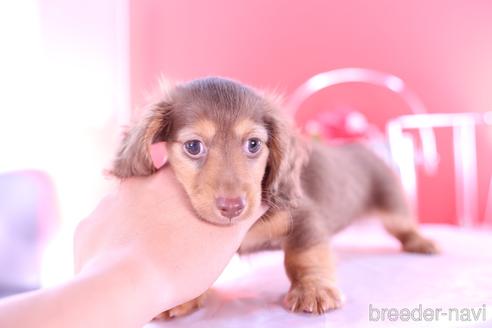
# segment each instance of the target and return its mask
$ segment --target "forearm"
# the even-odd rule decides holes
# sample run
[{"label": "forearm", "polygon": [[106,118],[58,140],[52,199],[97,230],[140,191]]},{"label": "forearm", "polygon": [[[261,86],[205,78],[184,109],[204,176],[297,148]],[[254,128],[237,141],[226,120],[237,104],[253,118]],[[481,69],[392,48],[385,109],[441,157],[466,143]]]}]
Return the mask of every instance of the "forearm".
[{"label": "forearm", "polygon": [[[248,226],[237,226],[225,228],[206,225],[201,240],[196,236],[190,236],[194,245],[190,247],[189,242],[184,242],[187,246],[178,251],[162,252],[151,257],[146,256],[155,252],[147,247],[142,248],[133,244],[128,245],[117,252],[103,253],[85,264],[83,269],[71,281],[53,288],[40,290],[0,300],[0,327],[36,327],[43,326],[52,328],[65,327],[122,327],[135,328],[143,326],[159,313],[187,301],[205,291],[222,270],[238,246]],[[181,257],[193,257],[194,261],[186,265],[179,265]],[[193,267],[200,268],[198,277]],[[195,272],[195,278],[190,277],[191,272]]]},{"label": "forearm", "polygon": [[103,266],[95,265],[96,270],[83,272],[67,283],[53,288],[31,292],[0,301],[0,327],[36,327],[43,326],[56,328],[60,327],[141,327],[160,311],[160,306],[156,291],[148,274],[144,278],[144,269],[130,257],[125,257]]}]

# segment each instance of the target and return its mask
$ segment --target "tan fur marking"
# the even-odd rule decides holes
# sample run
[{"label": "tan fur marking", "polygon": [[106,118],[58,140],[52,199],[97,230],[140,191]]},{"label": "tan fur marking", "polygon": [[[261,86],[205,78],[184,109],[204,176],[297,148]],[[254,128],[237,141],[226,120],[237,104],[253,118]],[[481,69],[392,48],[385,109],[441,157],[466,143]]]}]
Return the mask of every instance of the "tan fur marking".
[{"label": "tan fur marking", "polygon": [[216,133],[216,126],[214,122],[210,120],[205,119],[201,119],[192,126],[195,128],[199,135],[203,135],[202,136],[207,139],[210,139],[214,137]]},{"label": "tan fur marking", "polygon": [[161,320],[159,319],[167,320],[187,315],[197,310],[202,307],[206,298],[208,291],[192,300],[163,312],[153,319]]},{"label": "tan fur marking", "polygon": [[386,230],[400,241],[403,250],[407,252],[426,254],[434,254],[440,252],[437,246],[433,241],[426,238],[419,232],[417,224],[413,217],[409,217],[388,213],[380,212],[378,216],[380,217]]},{"label": "tan fur marking", "polygon": [[258,221],[251,227],[241,245],[239,252],[244,253],[259,249],[267,243],[274,240],[279,239],[287,235],[291,228],[291,219],[290,214],[286,211],[276,212],[270,217],[263,219],[263,218]]},{"label": "tan fur marking", "polygon": [[266,141],[268,137],[268,133],[264,127],[253,122],[252,120],[248,119],[244,119],[235,124],[234,128],[234,132],[239,138],[243,138],[247,136],[254,136]]},{"label": "tan fur marking", "polygon": [[195,174],[196,174],[195,170],[194,170],[190,160],[186,158],[186,156],[183,152],[181,143],[172,143],[167,145],[168,149],[169,156],[169,160],[179,181],[182,183],[187,193],[189,193],[193,184]]},{"label": "tan fur marking", "polygon": [[335,282],[334,275],[334,267],[332,255],[328,245],[323,243],[306,249],[291,249],[286,247],[285,252],[285,265],[287,273],[293,284],[294,283],[300,283],[303,281],[321,281],[333,283]]},{"label": "tan fur marking", "polygon": [[216,132],[216,126],[214,122],[207,119],[202,119],[192,124],[194,125],[181,129],[178,133],[178,140],[182,142],[192,139],[197,138],[206,140],[210,140],[215,136]]},{"label": "tan fur marking", "polygon": [[253,121],[249,119],[243,119],[235,124],[234,129],[235,134],[238,136],[242,136],[248,133],[254,126],[255,125]]},{"label": "tan fur marking", "polygon": [[206,165],[201,166],[195,161],[186,155],[181,142],[168,143],[169,160],[177,178],[184,187],[191,200],[193,206],[202,218],[211,221],[226,224],[225,219],[215,219],[219,215],[215,205],[216,197],[240,197],[245,196],[247,206],[242,215],[247,218],[257,207],[261,199],[261,180],[268,155],[267,148],[252,165],[245,160],[240,147],[231,151],[227,159],[220,148],[211,147],[207,155]]},{"label": "tan fur marking", "polygon": [[310,313],[321,314],[330,310],[340,307],[342,302],[340,293],[335,285],[335,271],[332,256],[328,245],[324,243],[303,250],[295,249],[285,248],[285,264],[286,272],[291,282],[291,287],[284,300],[285,306],[290,310],[294,312],[306,312]]}]

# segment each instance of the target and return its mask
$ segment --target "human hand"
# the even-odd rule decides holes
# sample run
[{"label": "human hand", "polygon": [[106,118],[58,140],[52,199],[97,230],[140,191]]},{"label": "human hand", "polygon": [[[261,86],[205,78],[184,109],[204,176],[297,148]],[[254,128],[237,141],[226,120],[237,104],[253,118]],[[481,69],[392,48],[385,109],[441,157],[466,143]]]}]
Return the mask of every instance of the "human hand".
[{"label": "human hand", "polygon": [[162,311],[185,302],[203,293],[215,281],[238,248],[244,236],[255,221],[264,214],[266,208],[260,208],[254,216],[231,226],[215,226],[201,220],[195,215],[186,195],[174,176],[170,168],[165,167],[152,176],[141,178],[131,178],[122,182],[115,191],[103,199],[92,214],[78,226],[75,238],[75,268],[81,275],[97,272],[116,263],[124,264],[119,266],[132,278],[138,292],[133,300],[127,300],[135,304],[152,304],[153,316]]}]

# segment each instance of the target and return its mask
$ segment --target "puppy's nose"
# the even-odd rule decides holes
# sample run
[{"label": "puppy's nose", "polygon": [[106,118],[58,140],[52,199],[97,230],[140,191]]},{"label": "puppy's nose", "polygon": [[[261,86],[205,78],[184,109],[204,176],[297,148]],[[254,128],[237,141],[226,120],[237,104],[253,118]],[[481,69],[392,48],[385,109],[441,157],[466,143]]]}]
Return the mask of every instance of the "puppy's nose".
[{"label": "puppy's nose", "polygon": [[228,198],[224,197],[216,197],[216,206],[220,211],[222,215],[231,219],[240,215],[243,210],[245,206],[245,201],[243,197]]}]

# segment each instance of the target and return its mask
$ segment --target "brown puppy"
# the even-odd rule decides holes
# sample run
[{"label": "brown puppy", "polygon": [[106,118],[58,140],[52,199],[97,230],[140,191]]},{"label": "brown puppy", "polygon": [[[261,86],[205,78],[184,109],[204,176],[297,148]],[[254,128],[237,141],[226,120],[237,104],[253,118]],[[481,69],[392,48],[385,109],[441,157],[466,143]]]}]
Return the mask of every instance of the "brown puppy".
[{"label": "brown puppy", "polygon": [[[233,81],[220,78],[205,78],[178,85],[168,90],[166,97],[149,109],[144,119],[131,129],[123,141],[114,163],[113,174],[120,178],[149,175],[155,172],[148,148],[154,142],[166,141],[171,167],[186,191],[197,214],[204,220],[221,225],[232,224],[252,214],[264,202],[271,208],[251,229],[238,252],[242,253],[280,246],[285,250],[285,268],[292,286],[284,299],[288,309],[319,314],[341,306],[341,298],[335,282],[332,258],[327,240],[335,233],[363,215],[373,211],[379,212],[388,231],[401,241],[404,251],[423,253],[434,253],[436,249],[433,243],[421,236],[407,204],[398,180],[387,166],[371,152],[360,145],[331,148],[313,143],[309,148],[280,115],[278,104],[250,88]],[[165,312],[160,316],[166,318],[183,315],[202,305],[203,296]]]}]

